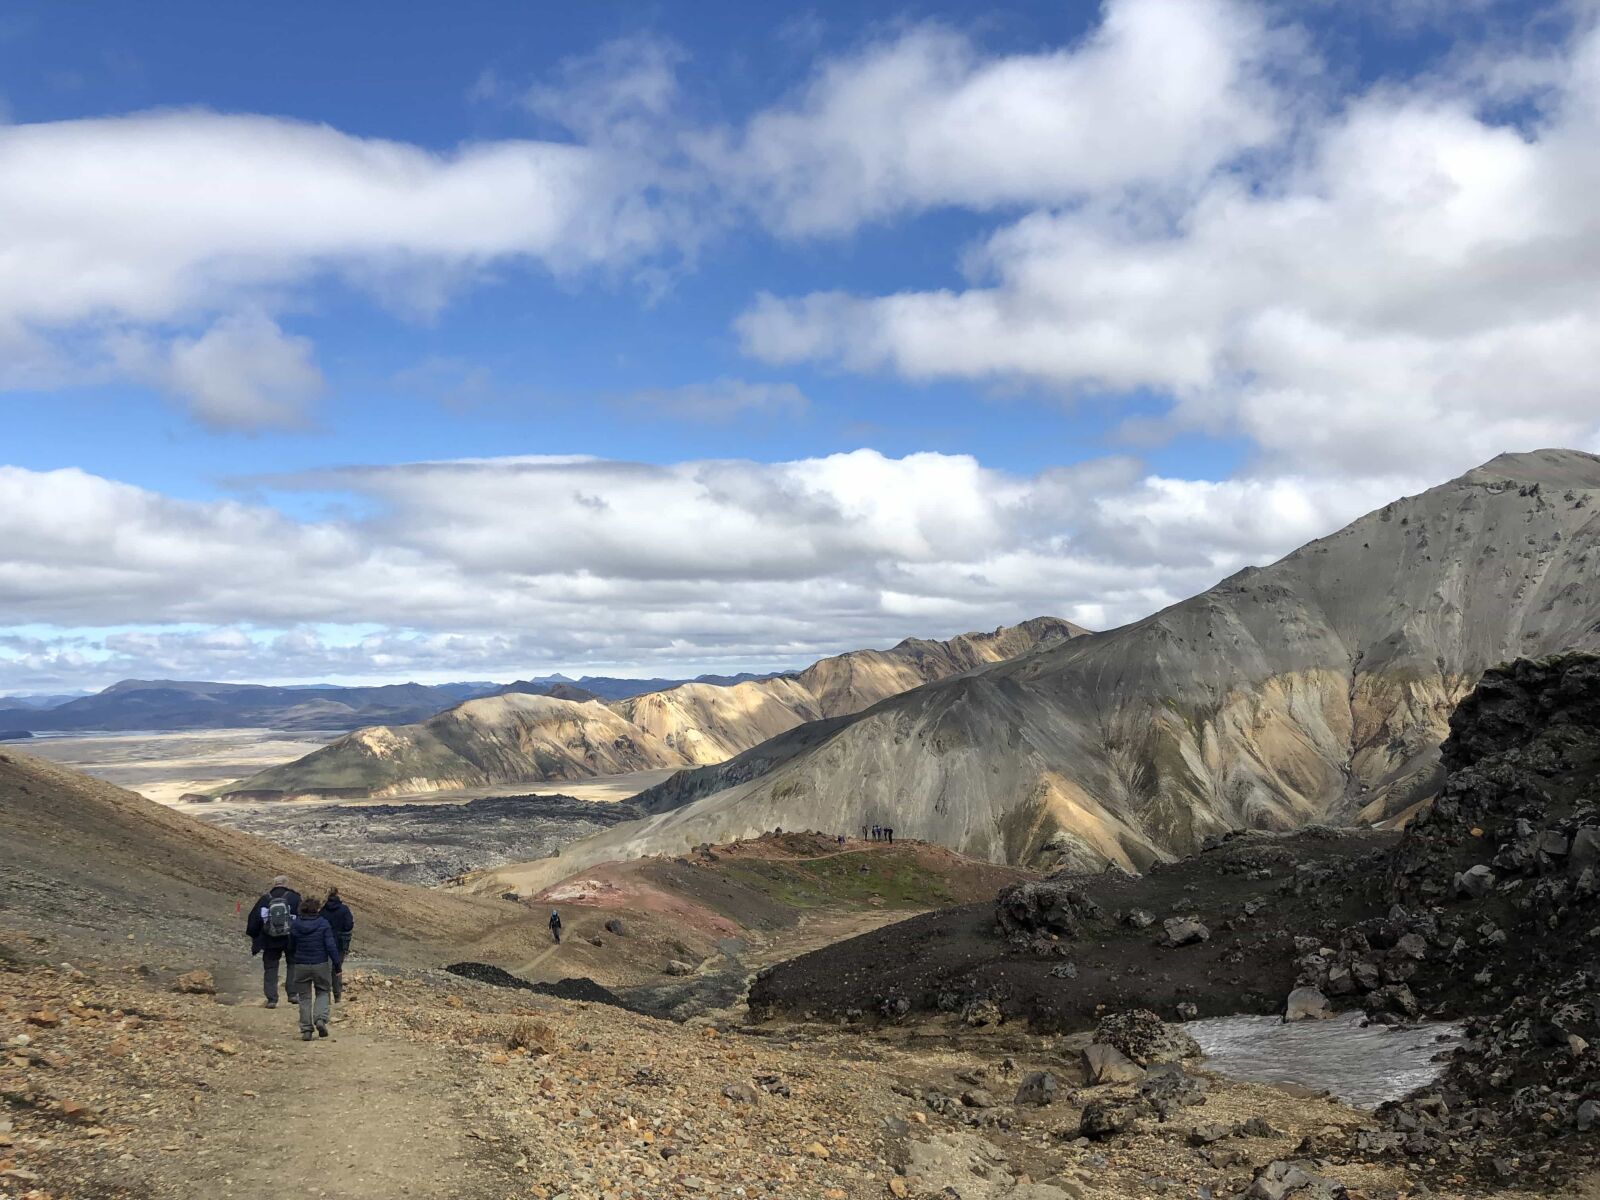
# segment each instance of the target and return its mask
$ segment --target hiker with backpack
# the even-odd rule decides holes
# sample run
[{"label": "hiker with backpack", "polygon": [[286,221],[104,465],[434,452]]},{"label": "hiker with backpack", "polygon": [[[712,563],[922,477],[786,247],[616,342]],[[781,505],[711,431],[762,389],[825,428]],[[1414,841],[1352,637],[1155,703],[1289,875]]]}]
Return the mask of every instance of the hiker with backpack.
[{"label": "hiker with backpack", "polygon": [[[338,944],[340,963],[348,959],[354,924],[353,913],[342,901],[337,888],[331,888],[322,906],[322,917],[328,921]],[[336,1002],[342,999],[342,972],[335,972],[333,980],[333,998]]]},{"label": "hiker with backpack", "polygon": [[338,940],[327,918],[323,916],[321,903],[313,898],[305,901],[300,914],[292,922],[291,936],[292,948],[291,987],[298,997],[300,1033],[303,1040],[309,1041],[315,1036],[325,1038],[329,1036],[330,998],[343,965]]},{"label": "hiker with backpack", "polygon": [[548,923],[553,936],[555,944],[559,945],[561,940],[562,921],[558,911],[552,910]]},{"label": "hiker with backpack", "polygon": [[[259,954],[263,959],[263,989],[267,1008],[276,1008],[279,967],[280,961],[290,949],[293,920],[300,910],[302,902],[300,894],[287,886],[286,876],[275,877],[270,888],[253,905],[247,921],[246,934],[252,941],[252,956]],[[285,992],[291,1003],[296,1000],[291,970],[285,970]]]}]

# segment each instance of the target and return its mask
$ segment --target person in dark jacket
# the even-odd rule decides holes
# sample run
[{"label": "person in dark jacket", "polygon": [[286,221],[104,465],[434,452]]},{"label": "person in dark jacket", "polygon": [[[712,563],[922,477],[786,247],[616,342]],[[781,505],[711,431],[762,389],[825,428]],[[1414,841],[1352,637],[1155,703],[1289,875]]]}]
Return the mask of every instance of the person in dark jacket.
[{"label": "person in dark jacket", "polygon": [[292,952],[291,985],[298,998],[301,1038],[308,1041],[314,1036],[327,1037],[331,995],[336,974],[342,970],[342,960],[337,939],[327,919],[322,915],[320,902],[313,898],[305,901],[300,914],[294,919],[291,938]]},{"label": "person in dark jacket", "polygon": [[[353,913],[342,901],[337,888],[332,888],[322,906],[322,916],[328,921],[338,943],[341,964],[349,955],[354,923]],[[335,972],[333,980],[333,998],[336,1002],[342,999],[342,972]]]},{"label": "person in dark jacket", "polygon": [[550,929],[555,943],[559,945],[561,938],[562,920],[557,910],[552,910],[548,923]]},{"label": "person in dark jacket", "polygon": [[[287,877],[280,875],[273,880],[272,885],[254,904],[247,919],[246,935],[252,940],[252,956],[261,955],[263,959],[263,988],[267,1008],[276,1008],[279,962],[291,947],[289,934],[275,935],[269,926],[273,903],[280,900],[286,903],[291,917],[299,913],[302,902],[300,894],[287,886]],[[292,982],[292,970],[285,970],[285,993],[292,1004],[296,998]]]}]

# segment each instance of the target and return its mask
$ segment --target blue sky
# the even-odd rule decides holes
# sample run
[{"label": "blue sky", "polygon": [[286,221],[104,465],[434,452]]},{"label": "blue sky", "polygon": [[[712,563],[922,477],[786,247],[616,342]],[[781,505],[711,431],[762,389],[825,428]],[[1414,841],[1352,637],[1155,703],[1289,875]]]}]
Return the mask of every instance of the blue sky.
[{"label": "blue sky", "polygon": [[746,4],[216,6],[8,6],[0,26],[0,403],[0,690],[98,686],[128,673],[271,679],[481,678],[556,670],[650,673],[793,665],[825,652],[1057,612],[1098,626],[1130,619],[1502,450],[1551,443],[1595,447],[1593,219],[1575,199],[1594,167],[1600,45],[1586,5],[1111,0],[1105,4],[815,6],[780,16]]}]

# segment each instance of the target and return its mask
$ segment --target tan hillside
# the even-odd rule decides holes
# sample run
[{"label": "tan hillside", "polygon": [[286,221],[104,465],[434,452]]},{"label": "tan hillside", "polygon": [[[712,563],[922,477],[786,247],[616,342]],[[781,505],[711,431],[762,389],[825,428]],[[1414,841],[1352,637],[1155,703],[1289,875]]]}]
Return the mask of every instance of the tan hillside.
[{"label": "tan hillside", "polygon": [[422,947],[462,947],[491,941],[513,943],[541,932],[524,911],[499,902],[414,888],[307,858],[250,835],[203,822],[96,779],[5,747],[0,749],[0,907],[19,912],[42,906],[66,919],[102,919],[120,909],[129,913],[129,932],[146,934],[152,922],[186,921],[243,928],[244,917],[233,916],[236,901],[247,905],[281,872],[304,894],[321,893],[336,885],[360,914],[363,942],[370,947],[373,937],[400,956],[422,952]]},{"label": "tan hillside", "polygon": [[1207,591],[1137,623],[895,696],[854,717],[800,728],[722,764],[675,777],[639,798],[659,814],[567,848],[551,873],[606,859],[664,852],[782,827],[852,829],[871,821],[993,861],[1137,865],[1194,848],[1208,835],[1239,827],[1282,829],[1317,821],[1379,821],[1399,817],[1430,795],[1449,712],[1489,666],[1516,657],[1600,646],[1600,458],[1557,450],[1501,457],[1459,479],[1384,507],[1264,568],[1245,570]]},{"label": "tan hillside", "polygon": [[447,788],[580,779],[647,769],[685,767],[719,762],[819,717],[850,714],[906,689],[1073,638],[1086,632],[1062,619],[1038,618],[1013,627],[936,642],[909,639],[886,651],[865,650],[825,659],[797,674],[727,686],[693,683],[604,705],[513,693],[466,702],[413,726],[377,726],[357,731],[305,757],[242,780],[226,793],[265,797],[324,796],[397,796]]}]

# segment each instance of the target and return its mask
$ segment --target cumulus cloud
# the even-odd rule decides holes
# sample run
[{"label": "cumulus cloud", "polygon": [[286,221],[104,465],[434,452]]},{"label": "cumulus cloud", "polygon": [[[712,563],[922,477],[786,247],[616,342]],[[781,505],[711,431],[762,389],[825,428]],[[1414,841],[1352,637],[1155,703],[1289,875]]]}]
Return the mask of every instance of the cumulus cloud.
[{"label": "cumulus cloud", "polygon": [[[1173,212],[1170,193],[1109,189],[1070,206],[1042,207],[988,236],[965,256],[966,288],[867,296],[838,292],[759,298],[736,323],[747,351],[768,363],[820,361],[918,379],[1024,379],[1071,393],[1148,390],[1170,398],[1173,409],[1161,428],[1245,435],[1274,469],[1368,475],[1422,464],[1446,472],[1508,448],[1555,443],[1593,447],[1600,436],[1593,381],[1600,373],[1600,217],[1590,198],[1600,180],[1600,35],[1591,22],[1532,69],[1502,78],[1492,106],[1449,77],[1371,89],[1320,120],[1304,122],[1257,171],[1217,171]],[[1518,123],[1500,118],[1517,79],[1541,81],[1537,90],[1516,96]]]},{"label": "cumulus cloud", "polygon": [[788,234],[838,233],[900,212],[952,205],[980,209],[1062,202],[1135,183],[1173,185],[1204,173],[1279,134],[1283,117],[1267,76],[1294,66],[1300,47],[1287,35],[1269,29],[1256,7],[1231,0],[1109,0],[1100,24],[1077,45],[1036,53],[986,58],[966,36],[924,25],[824,65],[794,100],[760,113],[741,128],[698,139],[698,155],[774,227]]},{"label": "cumulus cloud", "polygon": [[285,334],[274,321],[260,313],[221,318],[198,337],[179,336],[166,345],[136,334],[111,340],[114,361],[124,374],[150,382],[174,395],[198,421],[212,429],[250,431],[299,428],[308,424],[310,403],[323,391],[324,381],[309,339]]},{"label": "cumulus cloud", "polygon": [[319,386],[308,348],[259,315],[317,278],[334,276],[408,315],[436,310],[458,288],[498,263],[522,263],[561,273],[640,262],[674,242],[675,228],[668,206],[643,196],[649,164],[600,147],[521,139],[467,144],[448,154],[287,119],[176,110],[123,117],[0,126],[0,344],[9,354],[0,383],[13,386],[90,379],[126,365],[129,341],[147,343],[134,362],[188,400],[197,416],[216,427],[282,425],[295,421]]},{"label": "cumulus cloud", "polygon": [[911,633],[937,637],[1048,612],[1103,626],[1134,618],[1212,583],[1246,563],[1264,561],[1398,493],[1410,480],[1354,489],[1315,480],[1203,484],[1148,476],[1133,459],[1102,460],[1025,476],[991,468],[966,455],[917,454],[898,459],[863,451],[775,464],[717,460],[654,465],[587,459],[498,459],[325,471],[270,483],[361,498],[364,519],[303,520],[255,503],[183,501],[78,471],[0,470],[0,627],[30,630],[26,644],[0,641],[0,686],[19,690],[136,673],[241,678],[508,676],[552,668],[697,670],[722,664],[784,666],[860,645],[888,645]]}]

